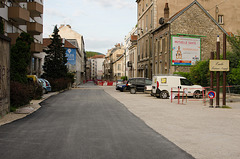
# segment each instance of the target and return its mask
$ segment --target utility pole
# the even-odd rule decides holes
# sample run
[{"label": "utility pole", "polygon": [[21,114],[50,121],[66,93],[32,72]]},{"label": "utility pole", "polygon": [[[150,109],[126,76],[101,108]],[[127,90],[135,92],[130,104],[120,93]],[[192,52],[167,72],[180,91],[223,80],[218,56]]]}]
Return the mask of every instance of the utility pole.
[{"label": "utility pole", "polygon": [[[220,88],[220,71],[217,71],[216,74],[216,79],[217,77],[216,81],[217,79],[216,94],[216,108],[219,108],[220,107],[219,104]],[[220,60],[220,39],[218,35],[217,40],[217,60]]]},{"label": "utility pole", "polygon": [[[227,79],[226,75],[226,71],[224,71],[223,74],[223,106],[226,106],[226,83]],[[223,33],[223,60],[226,60],[226,35],[227,34]]]}]

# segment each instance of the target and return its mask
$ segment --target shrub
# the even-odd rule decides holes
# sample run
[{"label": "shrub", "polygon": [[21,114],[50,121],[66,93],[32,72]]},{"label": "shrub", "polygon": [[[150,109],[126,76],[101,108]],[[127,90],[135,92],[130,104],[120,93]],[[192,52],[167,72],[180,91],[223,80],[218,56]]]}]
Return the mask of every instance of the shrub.
[{"label": "shrub", "polygon": [[41,99],[43,94],[43,90],[42,86],[36,83],[34,83],[32,82],[28,84],[28,86],[30,93],[30,98],[33,99],[37,100]]},{"label": "shrub", "polygon": [[68,88],[68,86],[69,88],[72,82],[72,79],[68,78],[60,78],[58,79],[48,78],[46,79],[50,82],[52,89],[52,91],[60,91]]},{"label": "shrub", "polygon": [[29,103],[31,99],[31,92],[27,84],[23,84],[18,82],[11,81],[10,86],[10,98],[11,106],[14,107],[19,107],[24,105],[29,104]]},{"label": "shrub", "polygon": [[188,72],[174,72],[174,74],[182,76],[190,80],[190,73]]},{"label": "shrub", "polygon": [[10,88],[10,97],[11,107],[16,108],[29,104],[29,102],[33,99],[37,99],[35,100],[41,99],[42,95],[43,95],[43,91],[41,86],[35,83],[31,83],[25,84],[19,82],[13,81],[11,81]]},{"label": "shrub", "polygon": [[128,79],[128,77],[127,76],[123,76],[120,78],[124,81],[127,81]]}]

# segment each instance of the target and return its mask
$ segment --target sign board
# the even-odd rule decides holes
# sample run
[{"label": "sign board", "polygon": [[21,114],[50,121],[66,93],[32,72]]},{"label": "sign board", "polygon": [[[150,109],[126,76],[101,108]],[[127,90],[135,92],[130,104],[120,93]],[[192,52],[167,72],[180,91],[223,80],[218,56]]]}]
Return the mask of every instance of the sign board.
[{"label": "sign board", "polygon": [[209,69],[211,71],[229,71],[229,60],[210,60]]},{"label": "sign board", "polygon": [[76,65],[76,49],[66,48],[66,52],[67,62],[72,65]]},{"label": "sign board", "polygon": [[171,47],[172,65],[184,66],[188,66],[195,65],[197,61],[200,61],[201,59],[201,39],[198,37],[186,37],[172,36],[171,39],[172,44]]},{"label": "sign board", "polygon": [[209,91],[208,94],[208,98],[213,99],[215,98],[216,94],[214,91]]}]

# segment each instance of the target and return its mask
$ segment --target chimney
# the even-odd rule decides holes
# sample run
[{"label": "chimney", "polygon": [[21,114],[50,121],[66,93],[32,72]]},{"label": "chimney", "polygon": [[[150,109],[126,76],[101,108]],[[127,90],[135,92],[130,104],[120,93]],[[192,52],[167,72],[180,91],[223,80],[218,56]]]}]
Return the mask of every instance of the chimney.
[{"label": "chimney", "polygon": [[168,3],[165,4],[164,13],[164,17],[165,21],[168,21],[169,17],[169,10]]}]

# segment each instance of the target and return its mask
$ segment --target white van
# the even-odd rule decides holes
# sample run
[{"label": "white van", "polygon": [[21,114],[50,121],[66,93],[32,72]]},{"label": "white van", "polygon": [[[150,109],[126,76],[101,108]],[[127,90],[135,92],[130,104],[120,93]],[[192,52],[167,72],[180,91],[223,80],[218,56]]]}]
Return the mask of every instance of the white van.
[{"label": "white van", "polygon": [[160,98],[166,99],[171,96],[171,92],[172,90],[172,95],[175,96],[179,93],[181,95],[189,96],[193,96],[195,98],[201,98],[202,94],[203,87],[199,85],[194,85],[188,80],[184,77],[178,76],[173,76],[162,75],[158,76],[153,76],[152,87],[152,95],[153,95]]}]

